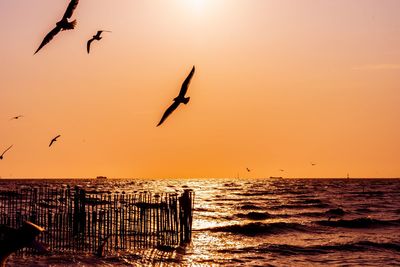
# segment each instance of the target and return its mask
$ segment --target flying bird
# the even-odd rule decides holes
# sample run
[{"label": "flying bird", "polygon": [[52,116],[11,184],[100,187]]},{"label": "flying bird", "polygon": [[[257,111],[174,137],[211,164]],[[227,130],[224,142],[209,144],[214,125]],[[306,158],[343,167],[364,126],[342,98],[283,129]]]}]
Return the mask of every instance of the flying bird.
[{"label": "flying bird", "polygon": [[55,28],[50,31],[44,38],[38,49],[36,50],[34,54],[35,54],[43,47],[51,41],[55,35],[57,35],[60,31],[71,30],[75,28],[76,24],[76,20],[69,22],[68,19],[70,19],[72,15],[78,4],[79,0],[71,0],[61,20],[57,22]]},{"label": "flying bird", "polygon": [[12,145],[6,149],[0,156],[0,160],[2,160],[4,155],[7,151],[13,147],[13,145]]},{"label": "flying bird", "polygon": [[57,142],[57,139],[62,135],[58,135],[52,139],[49,145],[49,148],[56,140]]},{"label": "flying bird", "polygon": [[10,119],[10,120],[14,120],[15,119],[16,120],[24,116],[22,115],[17,115],[19,116],[15,116]]},{"label": "flying bird", "polygon": [[87,43],[87,52],[89,55],[90,51],[90,46],[92,42],[92,41],[96,40],[98,41],[102,39],[101,34],[103,32],[112,32],[110,31],[101,30],[97,31],[96,35],[93,35],[92,39],[88,40]]},{"label": "flying bird", "polygon": [[168,109],[166,110],[157,126],[157,127],[161,125],[174,110],[182,103],[186,105],[189,101],[191,97],[185,97],[185,95],[188,89],[188,87],[193,76],[195,71],[195,67],[194,65],[191,71],[183,83],[181,87],[181,89],[179,95],[175,98],[172,100],[174,101]]},{"label": "flying bird", "polygon": [[281,172],[284,172],[284,169],[280,169]]},{"label": "flying bird", "polygon": [[249,172],[252,171],[248,168],[245,169]]},{"label": "flying bird", "polygon": [[17,229],[8,226],[4,224],[0,225],[0,236],[1,240],[0,245],[0,266],[6,266],[6,262],[8,257],[12,254],[25,247],[35,248],[40,252],[48,252],[46,246],[38,241],[35,240],[38,235],[39,235],[46,230],[28,221],[26,221],[22,226]]},{"label": "flying bird", "polygon": [[312,162],[310,163],[313,167],[314,166],[317,164]]}]

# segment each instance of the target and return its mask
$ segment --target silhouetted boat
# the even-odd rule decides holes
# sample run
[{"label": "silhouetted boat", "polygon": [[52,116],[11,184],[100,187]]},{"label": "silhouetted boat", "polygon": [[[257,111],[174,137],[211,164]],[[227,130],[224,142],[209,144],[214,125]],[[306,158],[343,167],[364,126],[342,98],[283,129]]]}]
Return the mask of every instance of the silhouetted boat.
[{"label": "silhouetted boat", "polygon": [[105,176],[97,176],[96,179],[99,180],[105,180],[108,178]]},{"label": "silhouetted boat", "polygon": [[283,179],[283,177],[279,176],[280,177],[275,176],[271,176],[268,178],[273,179]]}]

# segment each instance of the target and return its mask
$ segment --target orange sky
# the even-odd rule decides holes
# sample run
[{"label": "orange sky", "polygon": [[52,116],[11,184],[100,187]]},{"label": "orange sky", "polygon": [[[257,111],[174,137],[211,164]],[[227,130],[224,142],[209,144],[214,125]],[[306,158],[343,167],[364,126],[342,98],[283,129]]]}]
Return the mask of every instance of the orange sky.
[{"label": "orange sky", "polygon": [[[400,1],[396,0],[291,0],[117,0],[81,0],[73,16],[79,21],[76,30],[61,33],[37,54],[32,55],[45,35],[63,15],[68,2],[63,0],[0,0],[0,74],[0,151],[14,144],[0,163],[0,177],[92,177],[96,176],[152,178],[163,177],[236,177],[238,173],[242,177],[344,177],[349,173],[351,177],[400,177],[400,15]],[[188,105],[179,107],[161,127],[155,127],[166,109],[177,94],[192,65],[196,65],[196,71],[187,94],[191,99]],[[112,30],[99,42],[93,43],[91,54],[86,54],[86,41],[99,29]],[[59,141],[49,148],[49,140],[60,133]],[[9,118],[23,113],[23,118],[14,121]]]}]

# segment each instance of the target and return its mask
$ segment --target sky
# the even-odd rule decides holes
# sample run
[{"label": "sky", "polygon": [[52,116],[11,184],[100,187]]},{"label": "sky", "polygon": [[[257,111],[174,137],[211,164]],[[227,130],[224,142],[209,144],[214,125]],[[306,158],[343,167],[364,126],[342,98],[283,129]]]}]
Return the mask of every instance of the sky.
[{"label": "sky", "polygon": [[[59,0],[0,0],[0,151],[14,144],[0,162],[0,176],[15,178],[81,178],[102,176],[128,178],[162,178],[267,177],[271,176],[304,177],[400,177],[400,15],[400,1],[394,0],[122,0],[115,1],[97,0],[80,1],[73,16],[78,22],[75,30],[61,32],[37,54],[33,55],[43,38],[63,15],[69,1]],[[193,65],[197,67],[187,94],[191,102],[179,107],[160,127],[156,126],[165,110],[172,102]],[[86,41],[100,29],[109,31],[100,42],[93,42],[90,55],[86,54]],[[61,137],[49,148],[50,140],[59,133]],[[25,116],[17,120],[9,119],[18,115]]]}]

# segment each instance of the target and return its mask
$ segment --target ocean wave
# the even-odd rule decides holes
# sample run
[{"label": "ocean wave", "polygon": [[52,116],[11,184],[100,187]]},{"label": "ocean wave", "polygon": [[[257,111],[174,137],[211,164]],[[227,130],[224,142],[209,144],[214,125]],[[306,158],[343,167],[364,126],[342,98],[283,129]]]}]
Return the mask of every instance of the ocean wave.
[{"label": "ocean wave", "polygon": [[260,196],[271,195],[275,195],[275,193],[271,191],[247,191],[249,192],[238,193],[234,193],[235,195],[242,196]]},{"label": "ocean wave", "polygon": [[289,232],[306,232],[310,230],[309,227],[298,223],[288,223],[282,222],[268,223],[254,222],[256,223],[238,224],[234,225],[222,226],[211,228],[205,229],[214,232],[225,232],[249,236],[253,236],[267,234],[279,234]]},{"label": "ocean wave", "polygon": [[355,210],[356,212],[365,213],[370,213],[373,211],[371,209],[367,208],[359,208]]},{"label": "ocean wave", "polygon": [[321,204],[323,203],[322,200],[313,198],[308,198],[304,199],[305,198],[301,199],[291,202],[293,204]]},{"label": "ocean wave", "polygon": [[240,208],[240,209],[245,210],[260,210],[264,208],[255,205],[249,204],[245,205],[242,205]]},{"label": "ocean wave", "polygon": [[362,217],[364,218],[359,218],[351,220],[327,220],[317,221],[315,222],[319,225],[331,227],[353,228],[375,228],[391,226],[399,226],[400,224],[400,220],[382,220],[374,219],[366,217]]},{"label": "ocean wave", "polygon": [[368,251],[385,250],[393,252],[400,252],[400,243],[382,243],[367,241],[360,241],[358,242],[352,242],[341,244],[333,244],[309,246],[297,246],[285,244],[264,244],[259,246],[253,247],[247,247],[236,249],[227,249],[217,251],[223,253],[258,253],[262,254],[271,253],[275,253],[288,256],[297,255],[308,255],[325,254],[339,252],[359,252]]},{"label": "ocean wave", "polygon": [[235,215],[236,217],[243,218],[251,220],[264,220],[270,218],[271,218],[275,217],[267,212],[250,212],[248,213],[244,213],[246,214],[240,213]]},{"label": "ocean wave", "polygon": [[296,216],[312,217],[315,218],[321,217],[325,217],[330,216],[328,217],[344,216],[346,213],[343,209],[339,208],[332,208],[334,209],[330,209],[324,212],[304,212],[296,214]]},{"label": "ocean wave", "polygon": [[327,204],[323,203],[318,203],[316,204],[286,204],[274,206],[270,207],[269,209],[273,210],[292,209],[301,209],[320,208],[327,208],[331,207]]}]

